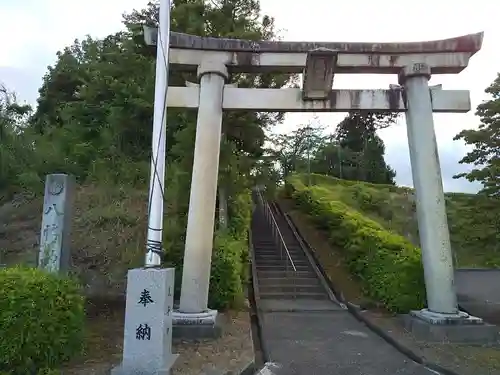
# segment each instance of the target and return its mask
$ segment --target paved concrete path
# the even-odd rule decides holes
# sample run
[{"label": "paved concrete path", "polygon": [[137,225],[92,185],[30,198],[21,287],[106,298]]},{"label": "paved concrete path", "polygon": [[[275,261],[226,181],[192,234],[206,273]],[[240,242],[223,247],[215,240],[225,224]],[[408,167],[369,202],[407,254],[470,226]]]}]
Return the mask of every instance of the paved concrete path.
[{"label": "paved concrete path", "polygon": [[[319,308],[315,304],[311,304],[312,311],[307,311],[307,301],[301,300],[294,307],[292,301],[288,301],[286,306],[281,306],[282,301],[268,302],[269,310],[263,311],[261,320],[263,340],[271,362],[280,363],[283,367],[276,372],[280,375],[436,375],[435,371],[430,370],[412,361],[370,330],[345,310],[332,302],[329,311],[324,305]],[[287,309],[296,311],[283,311],[282,307]]]},{"label": "paved concrete path", "polygon": [[456,288],[459,302],[462,307],[472,314],[480,317],[491,323],[500,324],[500,269],[458,269],[455,273]]},{"label": "paved concrete path", "polygon": [[[279,364],[283,367],[275,372],[279,375],[432,375],[436,372],[412,361],[387,343],[335,303],[329,301],[285,300],[260,300],[262,335],[271,361]],[[456,271],[456,286],[460,303],[471,313],[495,323],[500,323],[500,270],[480,270],[462,269]]]}]

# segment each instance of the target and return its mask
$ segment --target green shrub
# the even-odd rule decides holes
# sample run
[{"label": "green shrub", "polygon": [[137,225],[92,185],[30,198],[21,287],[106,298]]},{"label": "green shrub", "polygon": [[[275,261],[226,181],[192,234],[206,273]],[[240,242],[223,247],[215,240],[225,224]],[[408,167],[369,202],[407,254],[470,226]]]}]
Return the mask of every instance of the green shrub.
[{"label": "green shrub", "polygon": [[252,204],[251,193],[249,190],[245,190],[244,192],[230,199],[228,204],[230,221],[229,224],[229,229],[235,238],[239,238],[241,236],[247,236],[251,219],[252,209]]},{"label": "green shrub", "polygon": [[209,304],[211,308],[222,309],[233,307],[240,307],[244,300],[244,287],[248,278],[248,233],[251,217],[252,204],[250,192],[246,190],[230,199],[228,203],[229,213],[229,221],[227,230],[223,231],[217,231],[215,238],[212,260],[209,299]]},{"label": "green shrub", "polygon": [[301,180],[299,176],[292,176],[287,181],[285,190],[288,196],[294,200],[299,209],[311,216],[318,228],[326,231],[333,246],[344,249],[343,256],[351,272],[359,277],[367,295],[383,303],[390,310],[394,312],[406,312],[411,309],[417,309],[424,306],[425,298],[425,290],[420,250],[414,246],[401,236],[388,231],[376,222],[370,219],[338,200],[332,200],[328,190],[319,186],[307,187]]},{"label": "green shrub", "polygon": [[[215,234],[212,258],[209,297],[208,303],[211,308],[220,309],[239,308],[244,300],[244,286],[248,279],[248,233],[251,217],[252,204],[250,191],[245,190],[228,198],[228,207],[229,221],[227,230],[217,230]],[[165,242],[166,253],[165,260],[165,266],[175,267],[176,283],[175,294],[178,299],[181,288],[185,232],[185,219],[174,215],[170,218],[166,217]]]},{"label": "green shrub", "polygon": [[0,371],[7,371],[12,374],[28,374],[40,369],[51,368],[56,368],[63,362],[80,353],[83,345],[84,323],[84,299],[76,282],[70,279],[36,269],[16,267],[0,270]]},{"label": "green shrub", "polygon": [[224,233],[217,233],[215,239],[214,250],[212,258],[209,301],[209,307],[217,309],[225,309],[231,307],[237,307],[241,306],[244,296],[242,275],[245,271],[245,265],[242,260],[242,254],[248,250],[248,244],[245,238],[238,240],[234,239],[230,234]]}]

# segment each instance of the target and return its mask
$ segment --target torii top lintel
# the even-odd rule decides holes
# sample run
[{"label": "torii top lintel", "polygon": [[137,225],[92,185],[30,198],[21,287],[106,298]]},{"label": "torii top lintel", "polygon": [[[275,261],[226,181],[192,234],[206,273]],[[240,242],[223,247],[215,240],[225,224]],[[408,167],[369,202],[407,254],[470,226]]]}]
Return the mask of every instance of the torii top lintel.
[{"label": "torii top lintel", "polygon": [[401,54],[450,53],[463,52],[473,54],[481,49],[484,33],[482,32],[446,39],[432,41],[414,42],[378,43],[356,42],[315,42],[293,41],[251,41],[247,40],[209,37],[205,37],[175,32],[171,32],[170,39],[170,48],[185,49],[220,51],[238,52],[305,53],[320,48],[327,49],[346,54]]},{"label": "torii top lintel", "polygon": [[[227,73],[303,73],[302,88],[277,89],[273,88],[249,89],[226,86],[223,104],[223,110],[289,111],[325,111],[332,112],[364,109],[372,111],[403,110],[405,107],[400,89],[380,90],[332,90],[334,75],[348,73],[399,74],[409,67],[412,72],[425,66],[426,74],[455,74],[467,67],[470,57],[482,48],[483,32],[453,38],[434,41],[399,43],[351,43],[317,42],[253,41],[235,39],[204,37],[172,32],[170,38],[169,69],[197,72],[198,78],[207,72],[227,77]],[[465,112],[470,110],[470,99],[468,91],[452,92],[436,89],[431,91],[434,112]],[[185,87],[171,87],[168,94],[168,107],[195,108],[199,107],[200,89],[197,85]],[[156,44],[154,30],[145,29],[145,39],[147,44]]]},{"label": "torii top lintel", "polygon": [[[333,73],[398,74],[402,67],[414,63],[424,63],[430,66],[432,74],[455,74],[467,67],[470,57],[481,49],[484,32],[435,41],[396,43],[354,43],[330,42],[251,41],[247,40],[196,36],[182,33],[172,32],[170,36],[170,47],[172,52],[169,58],[170,68],[186,71],[195,71],[203,59],[208,55],[210,59],[217,58],[232,72],[264,73],[269,72],[294,74],[306,71],[317,65],[315,61],[323,60],[319,64],[327,64]],[[149,36],[152,45],[156,43],[154,32]]]}]

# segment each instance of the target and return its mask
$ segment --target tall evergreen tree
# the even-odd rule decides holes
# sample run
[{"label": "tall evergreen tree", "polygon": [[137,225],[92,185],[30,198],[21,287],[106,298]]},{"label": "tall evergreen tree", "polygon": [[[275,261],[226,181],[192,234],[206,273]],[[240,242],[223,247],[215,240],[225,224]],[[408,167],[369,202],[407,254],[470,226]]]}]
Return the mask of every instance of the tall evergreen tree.
[{"label": "tall evergreen tree", "polygon": [[[389,184],[394,184],[395,172],[386,163],[384,159],[385,149],[382,139],[376,134],[377,130],[391,125],[397,119],[397,114],[389,113],[353,112],[347,115],[337,126],[335,134],[335,138],[342,150],[348,152],[341,152],[341,154],[349,155],[348,164],[350,168],[357,166],[356,179],[374,183]],[[355,158],[353,153],[358,155]]]}]

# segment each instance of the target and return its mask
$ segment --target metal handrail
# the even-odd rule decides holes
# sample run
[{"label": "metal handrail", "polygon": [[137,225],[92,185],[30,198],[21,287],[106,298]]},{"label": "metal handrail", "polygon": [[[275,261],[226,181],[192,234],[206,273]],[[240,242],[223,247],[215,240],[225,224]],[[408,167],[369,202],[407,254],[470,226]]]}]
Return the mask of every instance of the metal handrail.
[{"label": "metal handrail", "polygon": [[277,223],[273,213],[268,203],[264,202],[264,199],[259,188],[257,191],[262,205],[265,211],[266,219],[272,224],[272,228],[273,236],[275,240],[280,248],[280,255],[283,260],[283,250],[285,251],[287,258],[286,267],[286,271],[288,271],[288,263],[290,263],[295,273],[297,270],[293,260]]},{"label": "metal handrail", "polygon": [[278,225],[270,207],[268,203],[266,203],[266,207],[269,213],[275,227],[281,243],[286,253],[288,259],[294,271],[296,271],[296,268],[293,260],[284,240]]}]

